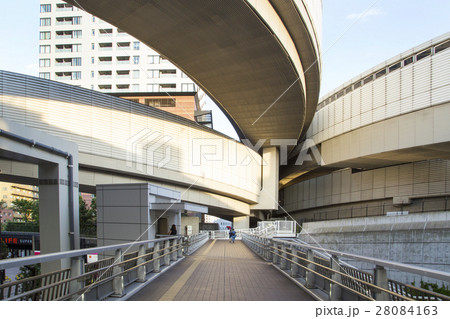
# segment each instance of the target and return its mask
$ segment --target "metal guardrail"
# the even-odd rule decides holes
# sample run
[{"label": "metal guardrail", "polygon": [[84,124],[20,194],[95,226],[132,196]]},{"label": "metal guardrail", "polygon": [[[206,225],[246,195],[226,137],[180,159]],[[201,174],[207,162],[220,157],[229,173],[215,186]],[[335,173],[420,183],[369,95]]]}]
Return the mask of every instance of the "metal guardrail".
[{"label": "metal guardrail", "polygon": [[[178,236],[170,236],[159,239],[85,249],[27,257],[4,260],[0,261],[0,270],[58,260],[69,259],[72,267],[58,271],[0,285],[0,300],[102,300],[108,297],[120,297],[124,295],[126,286],[134,282],[144,282],[150,272],[160,272],[161,266],[170,266],[172,262],[183,257],[183,253],[191,254],[209,239],[206,233],[185,238]],[[102,252],[106,257],[96,262],[85,264],[84,255]],[[125,254],[130,249],[134,247],[135,251]],[[114,257],[111,256],[113,251]]]},{"label": "metal guardrail", "polygon": [[[281,270],[301,283],[308,289],[318,289],[327,295],[328,300],[380,300],[387,301],[414,300],[418,301],[425,300],[450,300],[450,297],[427,290],[391,280],[387,276],[386,269],[394,269],[438,279],[443,281],[450,282],[450,273],[373,258],[324,249],[319,250],[316,246],[278,239],[272,239],[244,233],[243,239],[244,243],[263,258],[270,261]],[[375,265],[373,274],[350,267],[345,263],[340,262],[339,257],[344,257],[352,260],[366,262]],[[324,252],[330,254],[331,258],[324,258]]]}]

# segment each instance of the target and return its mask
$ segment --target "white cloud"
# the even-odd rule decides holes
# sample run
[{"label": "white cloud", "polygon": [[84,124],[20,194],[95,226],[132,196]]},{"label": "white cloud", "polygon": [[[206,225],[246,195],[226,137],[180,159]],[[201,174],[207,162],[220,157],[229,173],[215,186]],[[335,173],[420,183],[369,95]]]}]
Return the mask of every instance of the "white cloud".
[{"label": "white cloud", "polygon": [[359,13],[354,13],[347,15],[347,19],[353,20],[357,19],[366,20],[371,16],[383,15],[382,14],[384,13],[382,11],[378,9],[373,8]]}]

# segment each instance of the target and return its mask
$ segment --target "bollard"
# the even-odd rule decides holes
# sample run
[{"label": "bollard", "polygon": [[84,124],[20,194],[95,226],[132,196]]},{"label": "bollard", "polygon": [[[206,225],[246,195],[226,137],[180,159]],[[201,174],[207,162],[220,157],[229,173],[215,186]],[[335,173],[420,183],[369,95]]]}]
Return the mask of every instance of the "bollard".
[{"label": "bollard", "polygon": [[168,266],[170,263],[170,240],[166,240],[165,242],[164,240],[164,255],[163,259],[164,261],[164,265]]},{"label": "bollard", "polygon": [[141,283],[146,281],[146,272],[147,274],[146,268],[147,268],[145,264],[146,258],[140,256],[144,256],[146,253],[146,249],[144,245],[140,245],[139,247],[138,256],[141,257],[137,259],[137,264],[142,266],[138,266],[137,273],[137,282],[139,282]]},{"label": "bollard", "polygon": [[160,242],[156,242],[153,249],[153,272],[158,273],[156,272],[160,272],[160,257],[159,259],[160,254],[159,249],[160,251]]},{"label": "bollard", "polygon": [[[376,265],[376,266],[374,270],[374,283],[375,285],[385,289],[388,290],[388,281],[387,272],[385,268],[381,266]],[[376,289],[375,292],[375,300],[380,301],[389,301],[389,295],[387,292]]]},{"label": "bollard", "polygon": [[[306,287],[309,288],[314,288],[315,284],[315,274],[308,270],[306,272]],[[312,262],[314,261],[314,255],[313,251],[309,249],[308,251],[307,249],[307,260],[308,260],[307,264],[307,268],[314,271],[315,270],[315,266]]]},{"label": "bollard", "polygon": [[[84,261],[82,257],[73,257],[75,258],[71,258],[71,269],[70,274],[71,278],[73,278],[82,275],[84,272]],[[85,278],[81,278],[81,279],[74,280],[70,282],[69,288],[69,292],[72,293],[80,290],[84,288],[85,284],[84,283]],[[71,300],[78,301],[84,301],[84,293],[80,295],[78,294],[71,297]]]},{"label": "bollard", "polygon": [[[330,301],[337,301],[342,300],[342,287],[337,284],[330,282]],[[338,257],[336,255],[332,255],[330,261],[331,269],[338,271],[340,271],[340,266]],[[339,274],[333,272],[331,278],[332,279],[339,283],[342,283],[342,276]]]},{"label": "bollard", "polygon": [[[113,293],[112,297],[120,297],[124,296],[124,279],[123,275],[120,275],[113,278]],[[123,254],[121,249],[117,249],[115,253],[114,262],[116,264],[121,263],[123,260]],[[113,267],[113,275],[115,275],[122,272],[124,268],[124,266],[122,265],[118,265]]]},{"label": "bollard", "polygon": [[297,256],[297,250],[295,246],[293,246],[291,252],[293,256],[292,258],[291,269],[291,276],[293,277],[297,277],[298,275],[298,268],[299,266],[295,263],[298,263],[299,260]]},{"label": "bollard", "polygon": [[286,250],[287,248],[285,244],[282,244],[281,247],[281,251],[280,264],[280,268],[283,269],[287,269],[286,255],[287,257]]}]

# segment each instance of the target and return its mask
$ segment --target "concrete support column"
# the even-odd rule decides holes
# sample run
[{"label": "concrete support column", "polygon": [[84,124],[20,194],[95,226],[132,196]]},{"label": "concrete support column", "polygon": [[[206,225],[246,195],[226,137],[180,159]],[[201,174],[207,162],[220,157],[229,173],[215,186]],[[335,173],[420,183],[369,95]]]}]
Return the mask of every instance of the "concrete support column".
[{"label": "concrete support column", "polygon": [[[41,253],[45,254],[54,252],[67,251],[71,249],[71,240],[73,240],[73,249],[79,249],[79,211],[78,188],[74,186],[73,193],[73,220],[75,232],[71,235],[70,230],[69,197],[69,188],[67,184],[68,174],[67,160],[62,157],[61,164],[39,164],[39,206],[40,216],[39,220],[40,230],[40,241]],[[42,273],[47,273],[61,269],[70,267],[70,259],[65,260],[42,263]],[[78,179],[77,173],[75,178]]]},{"label": "concrete support column", "polygon": [[[113,279],[113,297],[121,297],[125,294],[124,291],[124,279],[123,275],[119,275]],[[115,253],[114,262],[117,264],[123,262],[123,253],[121,249],[117,249]],[[116,265],[118,266],[113,266],[113,275],[123,272],[125,266],[121,265]]]},{"label": "concrete support column", "polygon": [[171,259],[170,252],[170,240],[166,240],[165,242],[164,240],[164,258],[163,256],[164,261],[164,265],[168,266],[170,263],[170,257]]},{"label": "concrete support column", "polygon": [[160,254],[159,249],[160,251],[160,242],[156,242],[153,248],[153,272],[158,273],[156,272],[160,272],[160,257],[159,259]]},{"label": "concrete support column", "polygon": [[[337,284],[331,282],[330,285],[330,301],[337,301],[342,300],[342,287]],[[340,271],[340,267],[338,257],[335,255],[333,255],[330,260],[331,267],[333,270]],[[331,279],[332,279],[339,283],[342,283],[342,277],[341,275],[336,273],[332,273]]]},{"label": "concrete support column", "polygon": [[235,230],[240,229],[249,229],[250,225],[250,217],[248,216],[243,216],[239,217],[234,217],[233,220],[233,227]]},{"label": "concrete support column", "polygon": [[[137,282],[145,282],[146,280],[146,273],[147,273],[146,269],[147,269],[146,265],[141,265],[143,266],[139,266],[137,270]],[[146,246],[144,245],[140,245],[139,247],[138,256],[140,256],[137,261],[137,265],[142,264],[146,261],[146,258],[144,257],[146,253]]]},{"label": "concrete support column", "polygon": [[294,246],[292,246],[292,250],[291,252],[293,256],[292,258],[291,269],[291,276],[293,277],[297,277],[299,272],[298,271],[299,266],[296,263],[300,262],[297,256],[297,248]]},{"label": "concrete support column", "polygon": [[[374,284],[378,286],[387,290],[388,290],[388,281],[387,272],[385,268],[377,265],[375,269],[374,270]],[[379,291],[375,292],[375,299],[378,301],[389,301],[389,294],[386,292],[382,291]]]},{"label": "concrete support column", "polygon": [[[83,274],[84,272],[84,261],[82,257],[73,257],[75,258],[71,258],[71,270],[70,274],[71,278],[77,277]],[[85,282],[84,277],[83,279],[79,279],[71,281],[69,287],[69,293],[73,293],[80,290],[84,288],[85,284],[84,285]],[[84,292],[82,295],[78,294],[71,297],[71,300],[78,301],[84,301]]]},{"label": "concrete support column", "polygon": [[315,277],[314,273],[309,270],[315,271],[315,265],[311,262],[314,262],[314,254],[312,250],[307,250],[307,261],[308,259],[307,268],[310,269],[306,271],[306,287],[309,288],[313,288],[315,285]]},{"label": "concrete support column", "polygon": [[[262,160],[261,167],[262,165],[262,187],[258,204],[252,205],[251,208],[253,210],[278,210],[279,179],[279,172],[280,156],[277,147],[273,146],[274,147],[267,147],[263,149]],[[280,145],[281,144],[275,143],[276,145]],[[281,140],[277,140],[281,142]]]}]

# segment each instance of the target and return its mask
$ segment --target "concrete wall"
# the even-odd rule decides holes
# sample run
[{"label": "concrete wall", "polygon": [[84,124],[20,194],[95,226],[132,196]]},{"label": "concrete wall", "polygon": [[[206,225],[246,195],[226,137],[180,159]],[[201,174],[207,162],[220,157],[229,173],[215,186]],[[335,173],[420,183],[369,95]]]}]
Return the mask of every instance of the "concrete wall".
[{"label": "concrete wall", "polygon": [[200,230],[199,229],[199,224],[201,219],[200,217],[192,216],[181,216],[181,226],[180,235],[187,235],[186,232],[186,226],[192,226],[192,235],[198,234]]},{"label": "concrete wall", "polygon": [[[448,249],[450,242],[450,212],[435,212],[437,213],[413,214],[402,216],[358,218],[308,223],[303,224],[300,238],[307,242],[324,248],[346,252],[353,254],[400,262],[407,264],[448,272],[450,271],[450,254]],[[436,282],[435,278],[421,278],[417,275],[400,273],[394,270],[389,270],[389,278],[407,283],[416,282],[416,286],[420,284],[420,280]],[[373,265],[351,262],[351,264],[369,272],[373,271]]]},{"label": "concrete wall", "polygon": [[[340,170],[327,175],[315,178],[287,187],[284,191],[284,208],[296,218],[314,218],[314,214],[320,212],[336,212],[340,210],[340,218],[359,216],[381,214],[385,215],[386,211],[397,211],[402,209],[400,203],[404,201],[403,210],[407,211],[446,210],[446,199],[450,193],[450,160],[437,160],[424,161],[364,171],[353,172],[349,169]],[[376,207],[376,211],[371,211],[372,207]],[[338,218],[334,215],[329,218]],[[366,212],[368,206],[370,211]]]}]

